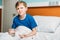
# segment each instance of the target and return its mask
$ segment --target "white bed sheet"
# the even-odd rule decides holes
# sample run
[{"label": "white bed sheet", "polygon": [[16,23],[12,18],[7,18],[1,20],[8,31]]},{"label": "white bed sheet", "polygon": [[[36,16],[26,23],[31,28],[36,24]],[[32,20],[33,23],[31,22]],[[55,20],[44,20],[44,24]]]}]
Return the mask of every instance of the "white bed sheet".
[{"label": "white bed sheet", "polygon": [[0,33],[1,35],[0,36],[0,40],[14,40],[14,37],[13,37],[6,32],[7,33]]},{"label": "white bed sheet", "polygon": [[46,40],[60,40],[60,25],[54,33],[47,33],[43,32],[39,32],[39,36],[40,34],[40,33],[44,34]]},{"label": "white bed sheet", "polygon": [[[34,36],[28,38],[20,39],[21,40],[60,40],[60,27],[58,27],[56,31],[54,33],[50,33],[40,32],[36,32],[38,33]],[[3,37],[8,39],[6,39],[2,39],[5,40],[9,39],[7,40],[16,40],[16,38],[14,39],[14,37],[9,36],[8,33],[0,33],[0,40],[2,40],[1,38],[2,35],[8,35]]]},{"label": "white bed sheet", "polygon": [[60,40],[60,25],[55,32],[51,37],[51,40]]},{"label": "white bed sheet", "polygon": [[[32,37],[21,39],[22,40],[60,40],[60,33],[50,33],[38,32],[38,34]],[[6,40],[7,37],[8,40],[16,40],[16,38],[14,39],[14,37],[9,36],[9,35],[4,33],[0,33],[1,35],[0,36],[0,40]],[[5,35],[3,39],[1,39],[2,34]],[[7,36],[6,37],[6,35],[7,35]]]},{"label": "white bed sheet", "polygon": [[[31,37],[20,39],[21,40],[46,40],[44,34],[42,33],[37,33],[36,35]],[[0,33],[1,35],[0,36],[0,40],[18,40],[15,36],[15,38],[10,36],[10,35],[7,34],[9,33]]]}]

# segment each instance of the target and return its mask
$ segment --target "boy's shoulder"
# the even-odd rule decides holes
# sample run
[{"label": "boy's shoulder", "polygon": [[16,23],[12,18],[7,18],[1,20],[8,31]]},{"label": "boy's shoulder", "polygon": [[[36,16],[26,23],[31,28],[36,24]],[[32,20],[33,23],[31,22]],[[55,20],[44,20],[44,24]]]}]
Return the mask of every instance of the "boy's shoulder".
[{"label": "boy's shoulder", "polygon": [[27,14],[27,16],[32,17],[30,14]]},{"label": "boy's shoulder", "polygon": [[27,14],[27,16],[29,19],[33,19],[33,16],[29,14]]},{"label": "boy's shoulder", "polygon": [[16,15],[14,18],[14,20],[19,18],[19,15]]}]

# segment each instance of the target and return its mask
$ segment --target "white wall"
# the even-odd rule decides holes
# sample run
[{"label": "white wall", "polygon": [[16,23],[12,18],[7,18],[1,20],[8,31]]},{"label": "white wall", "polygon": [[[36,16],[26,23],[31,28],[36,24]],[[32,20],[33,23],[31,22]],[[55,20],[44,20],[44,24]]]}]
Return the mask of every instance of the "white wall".
[{"label": "white wall", "polygon": [[60,6],[60,0],[22,0],[25,1],[28,5],[28,7],[35,7],[46,6]]}]

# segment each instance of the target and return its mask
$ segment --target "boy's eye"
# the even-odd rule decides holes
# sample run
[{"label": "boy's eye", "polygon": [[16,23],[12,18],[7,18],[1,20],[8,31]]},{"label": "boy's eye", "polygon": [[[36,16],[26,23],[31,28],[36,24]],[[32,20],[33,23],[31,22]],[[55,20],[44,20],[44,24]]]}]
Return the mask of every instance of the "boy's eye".
[{"label": "boy's eye", "polygon": [[19,8],[16,9],[19,10]]},{"label": "boy's eye", "polygon": [[22,9],[24,8],[22,6],[21,8],[17,8],[17,10]]}]

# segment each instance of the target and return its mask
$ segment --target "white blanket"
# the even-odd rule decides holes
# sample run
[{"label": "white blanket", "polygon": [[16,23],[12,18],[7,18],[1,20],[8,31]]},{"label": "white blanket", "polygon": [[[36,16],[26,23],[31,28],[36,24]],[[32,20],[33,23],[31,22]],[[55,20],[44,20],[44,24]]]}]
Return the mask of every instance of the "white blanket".
[{"label": "white blanket", "polygon": [[32,31],[30,29],[24,26],[18,26],[16,29],[15,36],[13,38],[12,36],[7,33],[9,32],[4,33],[0,35],[0,40],[16,40],[17,39],[18,40],[22,38],[19,37],[19,33],[21,35],[30,33]]},{"label": "white blanket", "polygon": [[21,26],[17,28],[16,31],[15,36],[13,38],[12,36],[7,33],[9,32],[4,33],[0,35],[0,40],[45,40],[45,38],[44,34],[40,33],[41,34],[37,33],[36,35],[29,37],[21,39],[18,35],[19,34],[27,34],[31,32],[32,31],[28,28],[23,26]]},{"label": "white blanket", "polygon": [[2,33],[4,34],[0,35],[0,40],[46,40],[45,35],[42,33],[38,33],[35,35],[27,38],[19,39],[19,38],[15,36],[16,37],[13,37],[6,32],[7,33]]},{"label": "white blanket", "polygon": [[8,34],[8,32],[4,33],[0,35],[0,40],[13,40],[15,38],[13,37],[12,36]]}]

